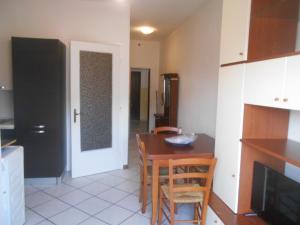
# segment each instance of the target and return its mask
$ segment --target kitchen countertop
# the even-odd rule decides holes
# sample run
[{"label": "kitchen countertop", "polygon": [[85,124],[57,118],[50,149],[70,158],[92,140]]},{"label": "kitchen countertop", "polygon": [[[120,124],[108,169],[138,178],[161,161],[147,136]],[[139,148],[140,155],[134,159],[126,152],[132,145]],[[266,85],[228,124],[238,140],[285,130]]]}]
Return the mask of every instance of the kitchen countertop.
[{"label": "kitchen countertop", "polygon": [[9,146],[15,143],[16,143],[16,139],[2,139],[1,142],[1,148]]},{"label": "kitchen countertop", "polygon": [[12,119],[0,119],[0,129],[14,129],[14,120]]}]

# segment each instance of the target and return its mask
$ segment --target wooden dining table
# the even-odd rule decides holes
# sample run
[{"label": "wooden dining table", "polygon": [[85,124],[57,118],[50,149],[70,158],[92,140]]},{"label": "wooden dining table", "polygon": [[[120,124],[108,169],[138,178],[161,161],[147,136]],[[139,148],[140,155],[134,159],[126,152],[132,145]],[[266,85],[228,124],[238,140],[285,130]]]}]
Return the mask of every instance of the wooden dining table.
[{"label": "wooden dining table", "polygon": [[152,215],[151,224],[154,225],[156,224],[157,211],[158,205],[159,181],[159,171],[161,167],[168,167],[168,159],[197,158],[201,157],[204,158],[210,158],[214,157],[214,138],[204,134],[197,134],[198,136],[194,143],[190,145],[186,146],[169,144],[164,140],[171,135],[157,134],[141,134],[140,136],[142,141],[144,142],[148,160],[152,161]]}]

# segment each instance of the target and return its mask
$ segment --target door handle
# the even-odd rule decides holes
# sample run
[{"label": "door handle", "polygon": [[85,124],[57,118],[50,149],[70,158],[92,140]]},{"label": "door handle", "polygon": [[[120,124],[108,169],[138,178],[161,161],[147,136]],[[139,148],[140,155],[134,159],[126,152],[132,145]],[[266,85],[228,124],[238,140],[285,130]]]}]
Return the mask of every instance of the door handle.
[{"label": "door handle", "polygon": [[74,116],[74,123],[78,122],[77,121],[77,116],[81,115],[80,114],[80,112],[79,114],[75,108],[73,112]]}]

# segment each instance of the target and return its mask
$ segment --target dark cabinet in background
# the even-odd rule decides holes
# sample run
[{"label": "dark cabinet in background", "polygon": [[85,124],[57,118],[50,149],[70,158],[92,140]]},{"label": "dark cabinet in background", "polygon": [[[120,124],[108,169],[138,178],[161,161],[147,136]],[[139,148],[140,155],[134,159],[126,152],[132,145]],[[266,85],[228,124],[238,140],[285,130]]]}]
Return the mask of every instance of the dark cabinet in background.
[{"label": "dark cabinet in background", "polygon": [[29,178],[42,177],[61,177],[65,166],[65,51],[65,47],[63,43],[58,40],[52,39],[46,39],[24,38],[12,37],[13,78],[14,98],[14,114],[17,144],[24,146],[24,157],[25,177]]},{"label": "dark cabinet in background", "polygon": [[159,85],[163,87],[163,89],[161,95],[162,103],[163,107],[163,111],[164,112],[155,114],[155,127],[166,126],[178,127],[177,126],[178,106],[178,99],[179,79],[178,74],[173,73],[169,73],[167,74],[163,74],[162,73],[160,81],[163,83]]}]

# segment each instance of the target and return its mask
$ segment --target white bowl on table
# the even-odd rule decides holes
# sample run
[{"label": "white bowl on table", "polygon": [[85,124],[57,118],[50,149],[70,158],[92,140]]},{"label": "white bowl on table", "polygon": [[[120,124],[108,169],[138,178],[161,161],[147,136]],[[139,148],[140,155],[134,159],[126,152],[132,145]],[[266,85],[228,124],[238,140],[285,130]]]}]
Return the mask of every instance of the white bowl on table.
[{"label": "white bowl on table", "polygon": [[168,143],[176,145],[189,145],[193,143],[197,138],[198,136],[195,134],[181,134],[183,135],[179,135],[171,137],[167,137],[166,136],[165,141]]}]

